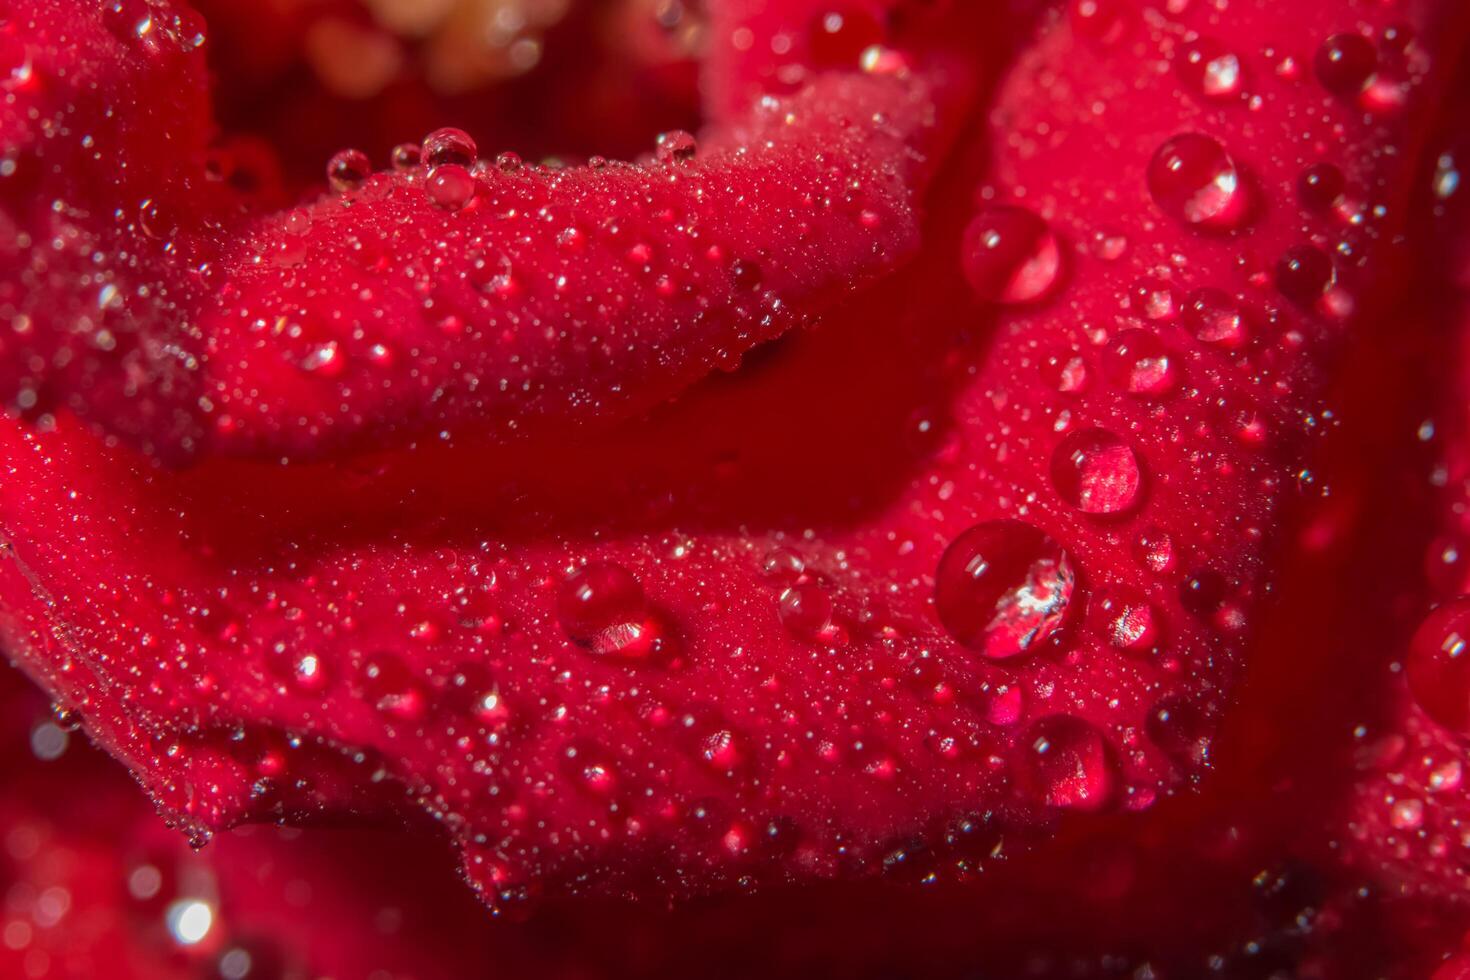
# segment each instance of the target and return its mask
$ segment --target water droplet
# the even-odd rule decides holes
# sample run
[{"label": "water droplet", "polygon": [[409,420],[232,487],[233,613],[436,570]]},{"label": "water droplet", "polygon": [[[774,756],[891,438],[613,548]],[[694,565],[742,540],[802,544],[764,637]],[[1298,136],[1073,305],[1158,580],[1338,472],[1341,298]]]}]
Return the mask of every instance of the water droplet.
[{"label": "water droplet", "polygon": [[1237,55],[1213,39],[1201,38],[1183,45],[1176,63],[1180,76],[1193,91],[1205,98],[1215,100],[1229,99],[1240,93],[1243,81],[1241,62]]},{"label": "water droplet", "polygon": [[1139,652],[1157,649],[1161,639],[1162,627],[1157,614],[1146,598],[1135,590],[1125,586],[1110,586],[1102,588],[1090,598],[1089,611],[1102,637],[1112,646],[1118,649]]},{"label": "water droplet", "polygon": [[1061,393],[1076,393],[1081,391],[1087,386],[1088,372],[1086,362],[1080,355],[1069,353],[1050,357],[1042,362],[1040,370],[1044,381]]},{"label": "water droplet", "polygon": [[1377,54],[1372,43],[1362,35],[1346,32],[1332,35],[1325,39],[1319,47],[1314,60],[1314,67],[1319,80],[1328,91],[1340,96],[1356,95],[1362,91],[1377,68]]},{"label": "water droplet", "polygon": [[1229,588],[1224,576],[1217,572],[1207,569],[1193,571],[1183,582],[1180,588],[1181,603],[1185,609],[1201,619],[1210,619],[1224,607]]},{"label": "water droplet", "polygon": [[1049,806],[1087,811],[1096,810],[1106,805],[1112,792],[1114,777],[1106,743],[1100,732],[1082,719],[1067,715],[1054,715],[1040,720],[1028,729],[1020,744],[1022,772],[1031,791]]},{"label": "water droplet", "polygon": [[1203,287],[1192,292],[1187,299],[1184,309],[1185,320],[1200,341],[1232,350],[1241,348],[1248,339],[1245,315],[1240,305],[1228,294],[1212,287]]},{"label": "water droplet", "polygon": [[151,6],[144,0],[112,0],[102,6],[103,17],[108,30],[121,40],[135,40],[145,38],[152,34],[156,25]]},{"label": "water droplet", "polygon": [[956,641],[993,659],[1003,659],[1026,653],[1053,636],[1064,624],[1077,582],[1070,556],[1056,541],[1032,525],[1002,519],[979,524],[960,535],[947,548],[937,569],[935,600],[939,619]]},{"label": "water droplet", "polygon": [[1335,271],[1331,258],[1313,245],[1292,246],[1283,254],[1276,267],[1275,282],[1279,291],[1289,299],[1304,307],[1313,308],[1318,305],[1335,281]]},{"label": "water droplet", "polygon": [[1453,153],[1446,152],[1437,157],[1435,173],[1432,182],[1432,187],[1436,197],[1441,200],[1447,200],[1453,196],[1461,185],[1461,175]]},{"label": "water droplet", "polygon": [[1122,331],[1104,355],[1104,370],[1112,384],[1129,393],[1143,397],[1156,398],[1166,395],[1177,386],[1177,374],[1170,353],[1158,336],[1145,330],[1135,328]]},{"label": "water droplet", "polygon": [[444,164],[429,171],[425,184],[425,190],[429,200],[435,207],[450,211],[459,211],[474,197],[476,190],[476,180],[466,168],[457,164]]},{"label": "water droplet", "polygon": [[315,651],[297,649],[292,645],[282,643],[272,650],[269,661],[275,673],[301,692],[313,694],[323,691],[327,686],[330,678],[325,659]]},{"label": "water droplet", "polygon": [[432,169],[451,164],[466,168],[472,167],[478,157],[478,148],[474,140],[468,133],[456,128],[446,127],[430,133],[424,140],[421,147],[421,162],[426,167]]},{"label": "water droplet", "polygon": [[35,77],[32,52],[22,39],[7,33],[0,33],[0,88],[8,91],[26,88]]},{"label": "water droplet", "polygon": [[762,560],[762,571],[768,577],[781,581],[794,582],[805,573],[805,563],[801,556],[791,549],[782,547],[768,552]]},{"label": "water droplet", "polygon": [[1046,222],[1028,209],[1009,205],[990,205],[981,210],[970,223],[964,234],[961,257],[964,274],[976,294],[986,302],[1012,304],[1031,302],[1041,298],[1052,289],[1059,276],[1061,257],[1058,241]]},{"label": "water droplet", "polygon": [[393,148],[390,154],[390,161],[393,168],[399,172],[410,172],[418,169],[422,159],[422,149],[421,145],[410,143],[403,143]]},{"label": "water droplet", "polygon": [[567,750],[565,759],[566,769],[574,777],[581,788],[593,796],[609,798],[618,790],[618,776],[609,762],[598,755],[595,749],[590,746],[578,746]]},{"label": "water droplet", "polygon": [[1051,480],[1059,495],[1071,506],[1087,514],[1106,515],[1121,513],[1135,507],[1140,495],[1142,476],[1138,458],[1132,447],[1113,433],[1098,428],[1073,431],[1056,447],[1051,460]]},{"label": "water droplet", "polygon": [[1132,309],[1145,319],[1156,322],[1167,322],[1176,318],[1179,311],[1179,303],[1173,287],[1165,281],[1157,278],[1150,277],[1135,282],[1130,291],[1130,304]]},{"label": "water droplet", "polygon": [[1110,44],[1119,40],[1127,29],[1126,4],[1121,0],[1072,0],[1069,13],[1072,28],[1079,35],[1104,44]]},{"label": "water droplet", "polygon": [[333,191],[339,194],[347,194],[360,188],[372,173],[372,166],[370,160],[363,152],[353,149],[346,149],[334,155],[328,163],[326,171],[328,184]]},{"label": "water droplet", "polygon": [[1458,734],[1470,735],[1470,597],[1460,597],[1442,605],[1426,617],[1411,639],[1406,660],[1407,676],[1410,690],[1422,710],[1438,724]]},{"label": "water droplet", "polygon": [[1141,531],[1135,541],[1134,554],[1140,564],[1157,574],[1167,572],[1174,564],[1174,548],[1172,538],[1167,532],[1160,528],[1152,526]]},{"label": "water droplet", "polygon": [[495,157],[495,167],[504,173],[515,173],[523,168],[524,162],[520,155],[512,151],[503,151]]},{"label": "water droplet", "polygon": [[880,45],[886,40],[886,31],[883,24],[868,10],[860,8],[827,11],[814,18],[809,34],[810,56],[814,67],[825,69],[857,67],[864,52],[871,47]]},{"label": "water droplet", "polygon": [[820,586],[814,583],[800,583],[786,588],[781,594],[779,600],[779,613],[782,623],[796,635],[811,639],[826,639],[832,637],[836,631],[833,619],[833,605],[830,598]]},{"label": "water droplet", "polygon": [[567,575],[560,589],[557,601],[558,618],[567,635],[577,644],[599,655],[627,658],[641,658],[650,654],[656,645],[657,631],[650,617],[643,588],[631,571],[616,563],[595,560]]},{"label": "water droplet", "polygon": [[385,652],[376,654],[365,663],[363,671],[364,685],[368,700],[378,711],[405,721],[413,721],[422,717],[426,704],[424,694],[413,674],[400,658]]},{"label": "water droplet", "polygon": [[898,77],[906,76],[912,69],[912,63],[909,57],[902,52],[881,44],[876,44],[864,49],[860,57],[860,67],[868,75]]},{"label": "water droplet", "polygon": [[1156,704],[1150,711],[1145,722],[1145,731],[1151,741],[1187,770],[1194,771],[1208,766],[1210,744],[1209,729],[1199,711],[1181,698],[1167,698]]},{"label": "water droplet", "polygon": [[1209,136],[1193,133],[1183,133],[1166,140],[1155,153],[1148,167],[1147,180],[1150,193],[1158,207],[1168,216],[1192,226],[1219,228],[1236,226],[1244,216],[1245,197],[1236,165],[1219,142]]},{"label": "water droplet", "polygon": [[741,291],[750,292],[759,288],[765,278],[759,263],[742,259],[736,259],[731,265],[731,276],[736,288]]},{"label": "water droplet", "polygon": [[661,163],[682,163],[693,159],[699,150],[696,138],[685,130],[674,130],[660,134],[657,138],[656,157]]},{"label": "water droplet", "polygon": [[1320,162],[1309,166],[1303,170],[1298,179],[1297,188],[1299,198],[1304,206],[1310,210],[1321,212],[1331,208],[1338,202],[1346,188],[1346,180],[1344,174],[1335,164]]}]

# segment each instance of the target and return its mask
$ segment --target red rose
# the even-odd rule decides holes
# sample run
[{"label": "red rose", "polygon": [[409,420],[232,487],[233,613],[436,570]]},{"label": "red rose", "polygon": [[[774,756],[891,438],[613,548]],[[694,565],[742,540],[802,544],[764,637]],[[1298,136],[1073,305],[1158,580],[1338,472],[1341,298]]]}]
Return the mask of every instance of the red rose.
[{"label": "red rose", "polygon": [[[713,2],[703,36],[703,129],[667,128],[632,164],[580,157],[533,163],[436,119],[390,155],[391,124],[323,160],[326,189],[300,187],[301,148],[338,123],[306,93],[294,121],[271,116],[253,87],[282,54],[234,40],[212,96],[206,22],[176,3],[25,1],[0,26],[3,168],[0,387],[14,417],[0,426],[3,619],[9,654],[197,840],[246,821],[428,813],[450,834],[469,880],[492,909],[527,911],[541,894],[676,898],[857,877],[968,884],[1008,856],[1035,848],[1015,892],[1063,893],[1109,841],[1134,855],[1082,888],[1093,903],[1137,891],[1121,923],[1177,917],[1178,880],[1140,870],[1143,828],[1177,861],[1215,852],[1226,880],[1267,853],[1408,883],[1402,891],[1461,897],[1459,764],[1470,713],[1470,676],[1458,661],[1459,606],[1444,606],[1402,647],[1432,597],[1403,566],[1435,529],[1392,508],[1419,460],[1398,425],[1437,412],[1427,436],[1439,459],[1440,555],[1461,540],[1463,387],[1442,352],[1458,308],[1440,293],[1463,272],[1425,262],[1456,247],[1457,58],[1470,25],[1457,4],[1095,3],[1006,11],[957,2]],[[353,89],[409,51],[346,7],[328,34],[296,24],[323,77]],[[1282,902],[1328,914],[1339,938],[1365,909],[1329,886]],[[1036,904],[1017,899],[995,962],[1028,958]],[[1209,819],[1250,826],[1205,843],[1178,792],[1203,784]],[[1223,898],[1212,913],[1226,936],[1250,931],[1251,908]],[[916,935],[949,935],[953,919],[927,910],[910,923]],[[1328,653],[1336,649],[1372,685],[1337,683]],[[1465,590],[1455,562],[1437,569],[1436,599]],[[645,82],[676,106],[687,78]],[[641,120],[616,118],[606,138],[624,141]],[[526,42],[555,48],[552,16]],[[634,34],[621,57],[655,57]],[[1450,393],[1431,406],[1419,377]]]}]

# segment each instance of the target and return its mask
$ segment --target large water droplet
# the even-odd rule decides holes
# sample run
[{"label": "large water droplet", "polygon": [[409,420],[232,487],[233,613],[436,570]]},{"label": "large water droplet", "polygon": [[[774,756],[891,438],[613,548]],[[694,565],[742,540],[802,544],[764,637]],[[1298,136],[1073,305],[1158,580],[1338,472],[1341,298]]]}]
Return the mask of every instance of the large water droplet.
[{"label": "large water droplet", "polygon": [[1037,721],[1025,734],[1020,745],[1023,776],[1031,791],[1049,806],[1088,811],[1099,809],[1107,803],[1112,791],[1114,779],[1106,743],[1100,732],[1087,722],[1073,716],[1055,715]]},{"label": "large water droplet", "polygon": [[1329,36],[1320,45],[1314,59],[1316,74],[1325,88],[1338,96],[1350,96],[1361,92],[1377,68],[1377,54],[1372,43],[1362,35],[1345,32]]},{"label": "large water droplet", "polygon": [[1157,335],[1141,329],[1123,330],[1104,354],[1104,370],[1111,383],[1130,394],[1151,398],[1163,397],[1176,387],[1178,379],[1171,354]]},{"label": "large water droplet", "polygon": [[429,173],[425,182],[425,191],[430,201],[434,206],[444,210],[457,211],[463,208],[474,197],[476,190],[476,180],[466,168],[457,164],[446,164],[434,168]]},{"label": "large water droplet", "polygon": [[1192,91],[1207,99],[1222,100],[1236,97],[1242,89],[1243,73],[1239,57],[1215,40],[1206,37],[1183,45],[1176,64],[1179,74]]},{"label": "large water droplet", "polygon": [[798,636],[810,639],[828,638],[834,634],[833,607],[831,600],[820,586],[814,583],[799,583],[786,588],[781,594],[779,601],[779,615],[784,625]]},{"label": "large water droplet", "polygon": [[1002,659],[1027,653],[1054,635],[1064,625],[1077,583],[1070,555],[1053,539],[1032,525],[1003,519],[975,525],[955,539],[944,552],[936,574],[936,611],[943,625],[958,642],[991,658]]},{"label": "large water droplet", "polygon": [[1175,551],[1172,537],[1164,529],[1151,525],[1140,532],[1134,544],[1134,554],[1141,565],[1156,573],[1162,574],[1173,567],[1175,559]]},{"label": "large water droplet", "polygon": [[660,134],[657,139],[655,156],[661,163],[682,163],[692,160],[698,153],[698,144],[696,138],[685,130],[674,130]]},{"label": "large water droplet", "polygon": [[394,170],[405,173],[417,170],[422,160],[422,148],[420,144],[404,143],[394,147],[390,154],[390,162]]},{"label": "large water droplet", "polygon": [[424,166],[431,169],[451,164],[469,168],[475,163],[478,157],[478,148],[473,138],[462,130],[454,128],[441,128],[428,135],[423,142],[421,149],[421,160]]},{"label": "large water droplet", "polygon": [[1061,256],[1058,241],[1046,222],[1029,210],[1011,205],[990,205],[981,210],[965,230],[961,257],[964,274],[977,295],[987,302],[1013,304],[1039,300],[1054,286],[1059,275]]},{"label": "large water droplet", "polygon": [[629,570],[617,563],[597,561],[578,568],[565,579],[558,594],[557,607],[559,621],[569,637],[579,645],[599,655],[637,658],[649,655],[656,639],[655,624],[651,621],[642,585]]},{"label": "large water droplet", "polygon": [[144,0],[111,0],[102,5],[103,20],[109,31],[121,40],[135,40],[149,37],[156,29],[156,21],[151,6]]},{"label": "large water droplet", "polygon": [[1184,308],[1184,318],[1199,340],[1223,348],[1232,350],[1241,348],[1248,339],[1246,320],[1241,306],[1227,292],[1211,287],[1203,287],[1192,292],[1187,299]]},{"label": "large water droplet", "polygon": [[363,671],[364,685],[368,700],[378,711],[401,720],[412,721],[421,717],[426,706],[423,690],[403,660],[391,653],[382,652],[374,655],[365,663]]},{"label": "large water droplet", "polygon": [[1141,593],[1127,586],[1106,586],[1094,593],[1089,601],[1089,614],[1099,632],[1110,645],[1118,649],[1139,652],[1155,649],[1161,640],[1162,626],[1153,607]]},{"label": "large water droplet", "polygon": [[1186,770],[1194,771],[1208,766],[1210,745],[1209,729],[1202,715],[1182,698],[1166,698],[1155,705],[1146,717],[1145,730],[1150,739]]},{"label": "large water droplet", "polygon": [[326,171],[328,184],[334,192],[342,195],[359,189],[372,173],[372,163],[363,152],[353,149],[346,149],[334,155],[328,163]]},{"label": "large water droplet", "polygon": [[1289,299],[1304,307],[1313,308],[1318,305],[1335,281],[1335,271],[1332,261],[1324,252],[1312,245],[1298,245],[1290,248],[1283,254],[1276,267],[1275,282],[1279,291]]},{"label": "large water droplet", "polygon": [[1300,200],[1305,207],[1314,211],[1326,211],[1338,202],[1346,188],[1346,180],[1342,170],[1332,163],[1322,162],[1308,166],[1303,170],[1298,179],[1297,187]]},{"label": "large water droplet", "polygon": [[1169,216],[1192,226],[1221,228],[1236,226],[1244,216],[1245,196],[1237,168],[1220,143],[1211,137],[1194,133],[1183,133],[1166,140],[1157,150],[1148,167],[1147,180],[1151,195],[1160,209]]},{"label": "large water droplet", "polygon": [[1132,508],[1138,501],[1143,480],[1137,455],[1131,446],[1113,433],[1099,428],[1072,431],[1056,448],[1051,459],[1051,479],[1058,494],[1072,506],[1085,513],[1097,515],[1117,514]]},{"label": "large water droplet", "polygon": [[1212,619],[1224,606],[1229,593],[1229,585],[1223,575],[1210,569],[1198,569],[1188,575],[1181,584],[1180,591],[1181,604],[1191,613],[1203,619]]},{"label": "large water droplet", "polygon": [[1415,632],[1410,642],[1406,664],[1409,687],[1417,703],[1435,722],[1456,733],[1470,735],[1470,597],[1461,597],[1442,605],[1429,615]]}]

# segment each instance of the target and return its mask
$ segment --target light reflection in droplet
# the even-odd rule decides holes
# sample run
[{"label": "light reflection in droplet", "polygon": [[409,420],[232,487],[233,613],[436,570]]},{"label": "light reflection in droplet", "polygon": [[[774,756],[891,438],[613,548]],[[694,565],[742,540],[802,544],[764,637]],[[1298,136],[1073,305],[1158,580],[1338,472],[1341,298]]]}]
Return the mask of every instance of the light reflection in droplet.
[{"label": "light reflection in droplet", "polygon": [[180,900],[170,905],[165,914],[165,920],[168,928],[175,941],[186,946],[196,945],[207,937],[213,925],[214,911],[208,903],[199,899],[190,898]]}]

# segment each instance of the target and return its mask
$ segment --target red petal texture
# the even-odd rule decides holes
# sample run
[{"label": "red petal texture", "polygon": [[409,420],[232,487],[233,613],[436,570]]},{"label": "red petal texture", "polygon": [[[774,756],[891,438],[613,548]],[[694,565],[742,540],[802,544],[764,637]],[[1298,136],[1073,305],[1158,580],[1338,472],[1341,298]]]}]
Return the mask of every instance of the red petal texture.
[{"label": "red petal texture", "polygon": [[[466,874],[492,905],[512,908],[540,891],[662,897],[882,872],[962,880],[1050,827],[1059,811],[1146,810],[1205,769],[1218,717],[1234,698],[1263,596],[1278,586],[1291,501],[1317,432],[1331,427],[1344,338],[1383,330],[1417,165],[1466,25],[1456,5],[1409,1],[1393,9],[1246,2],[1163,17],[1124,5],[1102,31],[1090,16],[1001,17],[969,73],[988,82],[942,169],[909,151],[943,147],[958,106],[926,101],[958,71],[941,55],[890,75],[827,75],[750,117],[725,114],[761,66],[725,66],[705,147],[689,163],[491,174],[457,214],[429,206],[420,177],[381,176],[293,215],[243,217],[182,175],[159,184],[206,232],[141,238],[130,217],[104,235],[94,215],[46,205],[16,219],[51,240],[102,238],[63,260],[33,250],[6,270],[31,331],[7,357],[19,388],[51,392],[3,427],[4,635],[11,654],[134,771],[168,813],[198,835],[247,819],[422,809],[440,821],[464,853]],[[1413,54],[1358,94],[1308,69],[1318,43],[1343,31],[1383,37],[1390,22],[1413,30]],[[201,85],[194,55],[129,52],[77,113],[97,113],[141,84],[172,94]],[[32,203],[76,187],[106,196],[69,137],[21,155]],[[117,275],[129,324],[121,352],[57,354],[98,340],[71,302]],[[1226,100],[1192,82],[1187,53],[1201,36],[1238,58],[1245,78]],[[1352,192],[1325,212],[1298,202],[1303,171],[1326,160]],[[823,308],[819,323],[763,348],[728,379],[694,380]],[[158,126],[116,132],[113,165],[168,143]],[[137,448],[217,451],[188,469],[168,469]],[[493,250],[492,300],[463,294]],[[205,123],[178,108],[179,140],[204,138]],[[933,174],[921,247],[914,201]],[[440,304],[453,305],[466,336],[445,336]],[[831,308],[834,293],[891,274]],[[965,233],[976,210],[995,235]],[[663,295],[656,255],[676,280]]]},{"label": "red petal texture", "polygon": [[[1380,552],[1396,556],[1381,578],[1383,603],[1391,612],[1391,630],[1361,655],[1377,696],[1371,712],[1365,711],[1350,763],[1360,775],[1343,802],[1340,822],[1348,861],[1378,874],[1399,891],[1464,902],[1470,892],[1470,849],[1463,829],[1470,818],[1470,789],[1465,784],[1466,738],[1470,733],[1470,679],[1463,666],[1465,619],[1470,582],[1466,561],[1470,486],[1470,423],[1464,396],[1470,375],[1470,253],[1467,249],[1465,195],[1459,188],[1460,168],[1467,155],[1463,111],[1451,113],[1433,142],[1432,172],[1425,180],[1431,286],[1423,313],[1433,331],[1420,360],[1420,378],[1437,382],[1434,395],[1422,395],[1416,437],[1423,447],[1417,465],[1405,469],[1421,479],[1390,494],[1379,512],[1417,515],[1408,542],[1379,543]],[[1379,538],[1400,537],[1379,529]]]},{"label": "red petal texture", "polygon": [[[19,217],[31,241],[66,241],[70,264],[33,249],[30,263],[11,262],[10,291],[28,328],[6,357],[14,401],[23,410],[58,402],[158,450],[320,455],[340,444],[379,445],[390,431],[433,434],[448,423],[505,434],[551,422],[616,418],[638,413],[799,322],[802,316],[911,254],[918,238],[912,196],[926,169],[922,152],[936,136],[929,75],[833,74],[786,100],[761,102],[711,132],[702,151],[638,167],[614,165],[545,170],[504,162],[471,180],[445,205],[432,170],[354,177],[353,189],[274,216],[220,213],[222,190],[209,174],[207,102],[199,50],[159,7],[138,29],[126,14],[39,2],[24,43],[33,75],[11,110],[23,120],[51,114],[92,138],[80,142],[17,121],[26,202],[36,213]],[[160,124],[102,125],[122,105],[156,101]],[[127,166],[114,213],[87,198],[110,182],[120,163]],[[79,43],[94,54],[76,71],[63,67]],[[133,172],[160,176],[144,193],[130,186]],[[946,77],[947,91],[966,87],[963,77]]]}]

